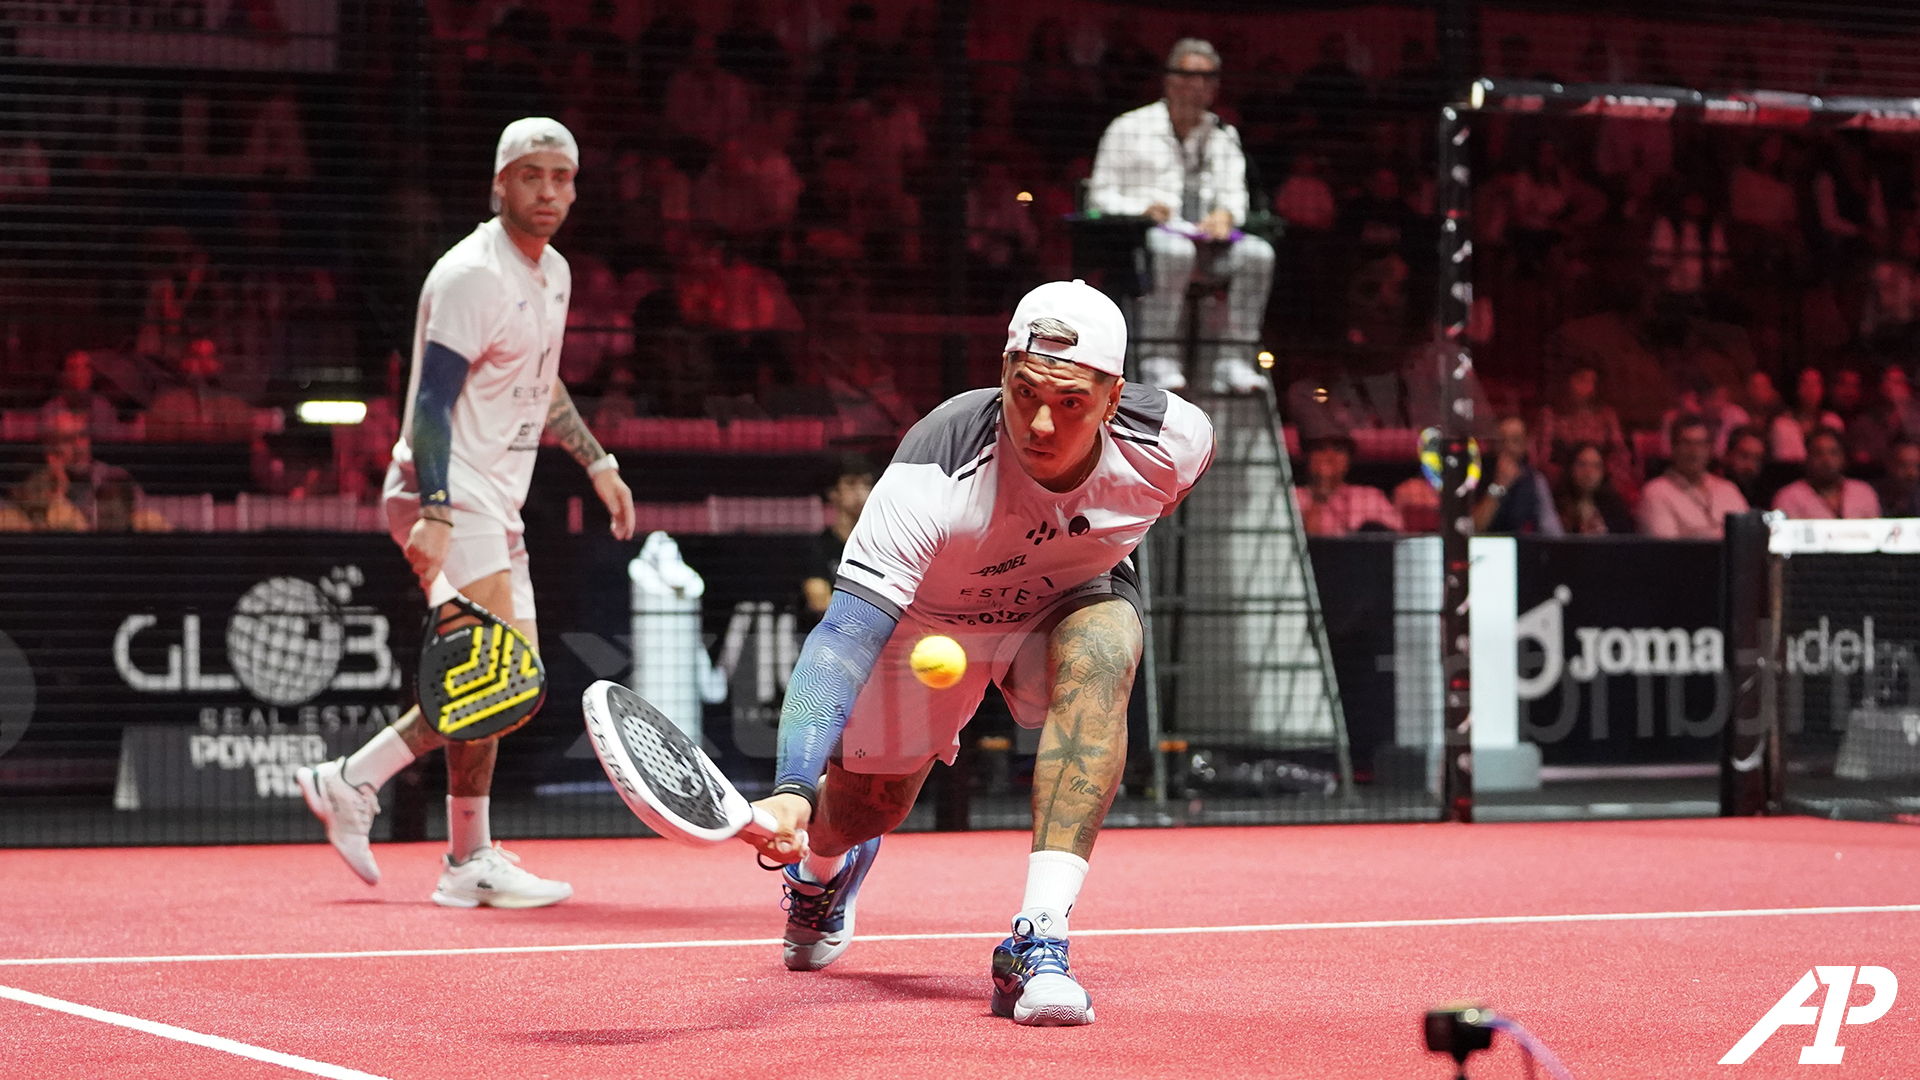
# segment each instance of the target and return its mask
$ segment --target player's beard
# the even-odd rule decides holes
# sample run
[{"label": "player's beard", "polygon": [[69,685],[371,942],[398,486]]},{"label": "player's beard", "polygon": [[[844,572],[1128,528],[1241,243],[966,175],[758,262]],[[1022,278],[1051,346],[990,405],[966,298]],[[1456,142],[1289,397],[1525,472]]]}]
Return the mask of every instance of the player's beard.
[{"label": "player's beard", "polygon": [[529,212],[523,212],[509,205],[503,206],[502,213],[517,230],[525,234],[545,240],[549,239],[559,231],[567,216],[566,208],[555,205],[551,220],[544,221]]}]

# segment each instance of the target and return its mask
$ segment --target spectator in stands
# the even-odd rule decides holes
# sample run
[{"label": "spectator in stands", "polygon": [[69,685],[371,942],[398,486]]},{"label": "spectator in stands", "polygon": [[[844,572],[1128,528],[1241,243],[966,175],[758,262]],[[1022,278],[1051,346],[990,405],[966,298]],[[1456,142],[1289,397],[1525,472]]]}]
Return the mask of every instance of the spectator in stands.
[{"label": "spectator in stands", "polygon": [[1844,431],[1844,424],[1840,417],[1825,407],[1825,378],[1817,367],[1809,365],[1800,371],[1795,383],[1795,403],[1793,409],[1776,416],[1770,428],[1770,448],[1772,460],[1784,462],[1802,462],[1807,458],[1806,441],[1814,431],[1821,428]]},{"label": "spectator in stands", "polygon": [[735,0],[729,23],[714,39],[720,68],[769,92],[784,90],[792,70],[792,62],[778,34],[767,25],[761,3],[756,0]]},{"label": "spectator in stands", "polygon": [[1741,405],[1749,415],[1749,422],[1761,427],[1763,431],[1770,431],[1773,421],[1787,409],[1776,387],[1772,376],[1765,371],[1755,370],[1749,374],[1745,382]]},{"label": "spectator in stands", "polygon": [[1840,419],[1842,431],[1850,432],[1853,425],[1864,409],[1865,387],[1860,369],[1852,363],[1846,363],[1834,369],[1830,381],[1826,401],[1827,407]]},{"label": "spectator in stands", "polygon": [[1342,280],[1329,267],[1348,264],[1349,253],[1334,230],[1340,211],[1320,157],[1309,149],[1294,153],[1289,171],[1273,197],[1273,210],[1287,225],[1286,241],[1280,254],[1285,281],[1281,291],[1286,307],[1284,321],[1313,337],[1326,338],[1337,334]]},{"label": "spectator in stands", "polygon": [[1724,518],[1728,513],[1743,513],[1750,507],[1736,486],[1730,481],[1707,472],[1713,446],[1707,424],[1699,416],[1683,415],[1673,420],[1668,433],[1673,455],[1664,474],[1647,482],[1643,490],[1638,515],[1641,533],[1655,537],[1674,539],[1720,539],[1724,533]]},{"label": "spectator in stands", "polygon": [[816,58],[816,72],[806,89],[809,105],[831,106],[868,97],[887,68],[886,50],[878,35],[878,16],[872,4],[858,0],[847,5],[843,16],[841,32],[821,49]]},{"label": "spectator in stands", "polygon": [[1209,109],[1218,91],[1221,59],[1211,43],[1184,37],[1169,52],[1163,100],[1116,117],[1101,138],[1093,168],[1089,194],[1090,208],[1109,214],[1144,215],[1155,223],[1146,235],[1153,266],[1153,290],[1140,300],[1134,338],[1142,344],[1142,375],[1150,384],[1167,389],[1183,387],[1187,379],[1170,344],[1179,339],[1187,287],[1202,259],[1207,273],[1229,280],[1224,340],[1213,368],[1215,392],[1251,392],[1266,384],[1266,378],[1252,363],[1272,283],[1274,252],[1267,240],[1237,231],[1249,212],[1245,161],[1236,132]]},{"label": "spectator in stands", "polygon": [[163,391],[155,397],[147,414],[146,432],[149,440],[159,441],[249,442],[254,436],[252,409],[239,396],[215,386],[222,367],[214,341],[200,337],[191,343],[178,365],[181,384]]},{"label": "spectator in stands", "polygon": [[1304,448],[1307,454],[1307,484],[1296,488],[1296,497],[1306,533],[1311,536],[1341,536],[1357,531],[1400,531],[1403,524],[1399,512],[1380,490],[1368,485],[1348,484],[1347,477],[1355,447],[1354,441],[1346,435],[1329,435],[1310,440]]},{"label": "spectator in stands", "polygon": [[1888,228],[1887,211],[1879,180],[1868,168],[1864,146],[1851,132],[1836,136],[1827,148],[1822,165],[1813,180],[1812,193],[1820,229],[1823,252],[1834,270],[1851,272],[1885,244]]},{"label": "spectator in stands", "polygon": [[736,241],[745,242],[782,229],[792,222],[804,184],[780,143],[779,132],[770,124],[755,121],[736,137],[728,139],[692,188],[691,212],[694,219],[711,223]]},{"label": "spectator in stands", "polygon": [[642,107],[648,114],[659,115],[669,81],[685,66],[700,32],[700,25],[684,7],[664,4],[636,41],[640,71],[639,84]]},{"label": "spectator in stands", "polygon": [[1348,40],[1343,33],[1329,33],[1322,37],[1317,47],[1315,63],[1304,71],[1294,86],[1294,96],[1299,105],[1313,116],[1316,129],[1323,135],[1334,140],[1349,138],[1357,133],[1358,118],[1366,106],[1369,94],[1366,82],[1350,64]]},{"label": "spectator in stands", "polygon": [[639,266],[659,270],[665,269],[676,232],[684,231],[691,217],[691,183],[667,155],[644,151],[639,145],[627,144],[619,150],[614,161],[613,203],[600,218],[607,230],[603,252],[609,264],[622,273]]},{"label": "spectator in stands", "polygon": [[[1875,263],[1870,272],[1869,285],[1861,311],[1858,341],[1870,354],[1882,356],[1910,356],[1918,350],[1916,315],[1920,313],[1920,281],[1909,259],[1882,258]],[[1902,244],[1911,249],[1920,249],[1920,214],[1916,214],[1902,238]]]},{"label": "spectator in stands", "polygon": [[719,67],[713,37],[703,32],[697,39],[689,62],[667,82],[663,116],[669,128],[706,150],[716,150],[741,134],[752,117],[753,99],[750,84]]},{"label": "spectator in stands", "polygon": [[1553,492],[1553,504],[1566,535],[1632,534],[1635,530],[1634,520],[1625,500],[1614,487],[1608,474],[1605,453],[1593,443],[1578,443],[1570,449],[1566,468]]},{"label": "spectator in stands", "polygon": [[1882,516],[1903,518],[1920,517],[1920,443],[1903,436],[1895,439],[1884,454],[1885,473],[1877,488]]},{"label": "spectator in stands", "polygon": [[75,417],[91,436],[109,438],[118,428],[117,412],[106,398],[94,392],[94,375],[91,355],[86,350],[74,350],[64,358],[59,392],[41,407],[40,422],[42,431],[52,431],[64,416]]},{"label": "spectator in stands", "polygon": [[1761,256],[1771,265],[1782,261],[1798,249],[1802,242],[1798,234],[1798,194],[1787,178],[1784,135],[1773,131],[1752,146],[1747,162],[1734,170],[1730,182],[1728,206],[1733,219],[1753,231]]},{"label": "spectator in stands", "polygon": [[[994,295],[994,302],[986,307],[995,311],[1008,304],[1001,303],[999,294],[1007,294],[1015,300],[1028,286],[1025,280],[1033,276],[1040,237],[1034,218],[1033,195],[1014,179],[1010,166],[1002,160],[986,163],[967,191],[968,253],[980,271],[973,277],[981,296]],[[1009,276],[1020,280],[1004,281]]]},{"label": "spectator in stands", "polygon": [[625,78],[630,69],[629,46],[616,29],[617,5],[613,0],[593,0],[588,6],[588,23],[570,28],[565,35],[565,45],[572,58],[569,66],[575,79],[590,79],[597,82],[616,82]]},{"label": "spectator in stands", "polygon": [[1916,408],[1906,370],[1899,363],[1888,363],[1882,370],[1876,388],[1876,400],[1873,407],[1858,414],[1847,426],[1855,465],[1885,462],[1890,449],[1897,440],[1920,442],[1920,408]]},{"label": "spectator in stands", "polygon": [[1557,536],[1562,534],[1562,526],[1547,479],[1530,463],[1528,433],[1524,420],[1517,416],[1506,416],[1500,420],[1498,441],[1484,481],[1477,492],[1472,511],[1476,533],[1483,533]]},{"label": "spectator in stands", "polygon": [[840,458],[832,481],[824,489],[823,496],[827,505],[834,513],[834,522],[813,538],[806,562],[807,577],[801,582],[805,606],[803,622],[810,625],[818,621],[827,609],[832,596],[833,586],[846,541],[860,518],[875,480],[875,471],[871,461],[861,455],[847,454]]},{"label": "spectator in stands", "polygon": [[589,382],[610,361],[616,361],[631,354],[634,347],[632,305],[624,303],[619,281],[607,266],[592,256],[577,256],[574,262],[573,291],[567,314],[559,371],[561,381],[572,384]]},{"label": "spectator in stands", "polygon": [[101,484],[95,492],[94,531],[99,533],[160,532],[172,532],[172,526],[162,514],[138,505],[138,488],[128,479],[112,479]]},{"label": "spectator in stands", "polygon": [[1843,437],[1838,431],[1822,428],[1812,432],[1806,439],[1806,476],[1781,488],[1773,500],[1773,507],[1793,520],[1873,518],[1880,516],[1879,499],[1873,488],[1865,482],[1845,477],[1843,473],[1847,458]]},{"label": "spectator in stands", "polygon": [[1535,428],[1532,460],[1550,469],[1563,469],[1574,447],[1583,444],[1597,445],[1605,457],[1609,474],[1625,477],[1632,469],[1632,457],[1620,420],[1612,407],[1598,399],[1599,375],[1597,366],[1589,360],[1575,360],[1555,400],[1541,409]]},{"label": "spectator in stands", "polygon": [[1732,431],[1747,424],[1750,418],[1744,409],[1731,401],[1731,394],[1725,385],[1713,381],[1702,372],[1695,371],[1692,375],[1687,388],[1682,392],[1677,407],[1668,410],[1662,419],[1661,430],[1662,437],[1661,454],[1671,455],[1671,447],[1665,439],[1674,418],[1684,414],[1698,415],[1707,423],[1713,443],[1715,457],[1724,456],[1728,439]]},{"label": "spectator in stands", "polygon": [[208,253],[200,248],[186,229],[177,225],[151,229],[145,239],[146,254],[150,261],[146,286],[145,309],[136,340],[136,350],[147,358],[172,360],[181,356],[190,334],[203,333],[213,325],[213,277]]},{"label": "spectator in stands", "polygon": [[638,380],[633,364],[629,358],[613,363],[606,374],[606,385],[593,412],[590,427],[605,443],[611,441],[610,434],[620,423],[642,415],[640,402],[636,400],[635,391]]},{"label": "spectator in stands", "polygon": [[1764,431],[1757,425],[1749,424],[1738,427],[1729,433],[1720,471],[1722,475],[1736,486],[1750,507],[1767,505],[1770,500],[1771,491],[1765,489],[1764,469],[1767,463],[1767,441]]},{"label": "spectator in stands", "polygon": [[95,460],[91,452],[91,438],[84,419],[71,414],[61,414],[45,432],[44,445],[45,464],[31,474],[17,487],[14,501],[36,528],[57,531],[86,530],[96,518],[98,494],[109,483],[125,484],[137,495],[131,476],[123,469]]}]

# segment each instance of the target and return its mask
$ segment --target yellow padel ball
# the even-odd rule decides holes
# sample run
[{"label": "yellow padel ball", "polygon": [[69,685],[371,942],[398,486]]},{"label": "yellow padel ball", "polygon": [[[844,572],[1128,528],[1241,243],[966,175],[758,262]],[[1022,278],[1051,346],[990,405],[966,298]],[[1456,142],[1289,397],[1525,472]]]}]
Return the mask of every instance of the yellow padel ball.
[{"label": "yellow padel ball", "polygon": [[953,638],[942,635],[929,635],[918,642],[911,653],[910,664],[913,673],[923,684],[936,689],[951,687],[963,677],[967,666],[966,653]]}]

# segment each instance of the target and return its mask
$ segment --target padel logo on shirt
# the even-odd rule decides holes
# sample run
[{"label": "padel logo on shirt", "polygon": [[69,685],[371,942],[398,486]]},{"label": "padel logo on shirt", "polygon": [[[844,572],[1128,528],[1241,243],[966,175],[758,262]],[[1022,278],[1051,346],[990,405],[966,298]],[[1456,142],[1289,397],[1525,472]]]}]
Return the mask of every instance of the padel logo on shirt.
[{"label": "padel logo on shirt", "polygon": [[[1744,1063],[1784,1026],[1814,1026],[1814,1040],[1800,1049],[1799,1064],[1841,1064],[1846,1047],[1838,1043],[1842,1024],[1863,1025],[1879,1020],[1889,1012],[1897,997],[1898,979],[1888,968],[1873,966],[1817,966],[1805,974],[1718,1062],[1726,1066]],[[1848,1004],[1854,983],[1873,988],[1873,997],[1863,1004]],[[1823,1002],[1818,1006],[1808,1003],[1822,982],[1828,987]]]}]

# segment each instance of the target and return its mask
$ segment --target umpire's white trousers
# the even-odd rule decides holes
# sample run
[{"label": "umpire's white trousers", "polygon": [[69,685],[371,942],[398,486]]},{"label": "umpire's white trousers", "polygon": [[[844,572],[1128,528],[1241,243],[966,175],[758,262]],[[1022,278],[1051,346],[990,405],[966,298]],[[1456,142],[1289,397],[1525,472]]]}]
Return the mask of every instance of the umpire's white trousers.
[{"label": "umpire's white trousers", "polygon": [[[1182,320],[1186,290],[1194,274],[1196,246],[1193,240],[1160,227],[1147,231],[1147,247],[1152,256],[1152,291],[1138,301],[1139,325],[1135,336],[1143,357],[1180,357],[1185,336]],[[1212,272],[1229,279],[1225,326],[1210,331],[1204,324],[1200,335],[1203,340],[1218,338],[1226,343],[1218,355],[1251,361],[1253,345],[1258,342],[1267,302],[1271,293],[1275,255],[1270,244],[1259,236],[1245,235],[1233,242],[1224,254],[1215,256]]]}]

